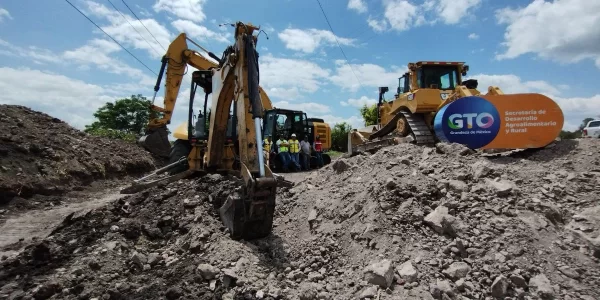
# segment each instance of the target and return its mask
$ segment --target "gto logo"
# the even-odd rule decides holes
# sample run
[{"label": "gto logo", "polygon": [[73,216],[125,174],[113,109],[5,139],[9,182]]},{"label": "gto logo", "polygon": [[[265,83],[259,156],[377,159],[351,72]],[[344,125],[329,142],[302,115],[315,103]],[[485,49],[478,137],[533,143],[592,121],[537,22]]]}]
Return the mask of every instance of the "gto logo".
[{"label": "gto logo", "polygon": [[473,119],[478,127],[483,129],[488,128],[494,123],[494,119],[492,115],[488,113],[468,113],[466,114],[453,114],[449,116],[448,121],[448,126],[452,129],[463,129],[465,121],[467,125],[467,129],[473,129]]}]

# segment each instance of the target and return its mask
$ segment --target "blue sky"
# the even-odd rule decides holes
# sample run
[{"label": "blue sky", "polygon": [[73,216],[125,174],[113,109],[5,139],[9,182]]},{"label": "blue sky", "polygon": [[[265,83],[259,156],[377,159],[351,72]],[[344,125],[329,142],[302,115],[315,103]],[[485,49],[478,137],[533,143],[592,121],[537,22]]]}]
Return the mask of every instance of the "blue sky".
[{"label": "blue sky", "polygon": [[[262,26],[269,36],[268,41],[262,33],[258,45],[260,55],[261,83],[276,107],[303,109],[310,116],[321,117],[331,124],[346,121],[357,127],[363,126],[357,108],[377,101],[377,86],[389,86],[393,92],[408,63],[423,60],[466,61],[470,66],[469,78],[479,79],[480,91],[491,85],[499,86],[505,93],[538,92],[552,97],[563,108],[566,129],[575,129],[583,118],[600,116],[600,1],[580,0],[531,1],[519,0],[494,1],[490,0],[320,0],[335,32],[331,32],[316,0],[225,1],[211,0],[124,0],[153,34],[153,38],[127,8],[122,0],[111,0],[129,22],[114,9],[108,0],[69,0],[155,72],[159,70],[161,57],[169,43],[181,32],[185,32],[193,39],[219,56],[232,39],[233,28],[217,25],[240,20]],[[93,121],[93,112],[106,102],[138,93],[151,97],[156,76],[124,51],[65,1],[20,0],[0,2],[0,103],[25,105],[60,118],[81,129]],[[185,77],[171,128],[185,121],[189,80]],[[340,43],[349,60],[345,60],[335,41]],[[162,103],[163,85],[157,102]]]}]

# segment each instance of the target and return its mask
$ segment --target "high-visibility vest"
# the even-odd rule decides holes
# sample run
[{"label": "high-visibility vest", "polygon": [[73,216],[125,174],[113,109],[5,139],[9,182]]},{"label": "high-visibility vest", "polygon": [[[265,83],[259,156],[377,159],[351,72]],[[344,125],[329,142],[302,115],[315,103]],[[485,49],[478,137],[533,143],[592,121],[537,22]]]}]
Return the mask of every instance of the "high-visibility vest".
[{"label": "high-visibility vest", "polygon": [[316,141],[314,142],[315,148],[315,149],[317,152],[321,152],[322,150],[322,143],[320,141]]},{"label": "high-visibility vest", "polygon": [[293,153],[299,153],[300,148],[299,145],[299,141],[297,140],[290,140],[289,145],[290,143],[290,152]]},{"label": "high-visibility vest", "polygon": [[264,139],[263,144],[263,149],[269,152],[270,152],[272,145],[273,144],[272,141],[268,141],[268,139]]},{"label": "high-visibility vest", "polygon": [[285,140],[278,140],[277,143],[279,150],[280,154],[282,152],[288,152],[288,148],[287,146],[288,142]]}]

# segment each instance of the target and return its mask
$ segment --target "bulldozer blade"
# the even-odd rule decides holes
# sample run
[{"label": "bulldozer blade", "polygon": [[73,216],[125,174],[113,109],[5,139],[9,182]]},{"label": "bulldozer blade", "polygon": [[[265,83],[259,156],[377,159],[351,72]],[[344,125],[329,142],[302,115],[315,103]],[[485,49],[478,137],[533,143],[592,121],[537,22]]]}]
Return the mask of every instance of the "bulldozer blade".
[{"label": "bulldozer blade", "polygon": [[171,145],[168,139],[167,127],[161,127],[154,129],[150,130],[147,134],[139,139],[138,142],[140,144],[147,150],[152,153],[158,155],[162,157],[168,157],[171,149]]}]

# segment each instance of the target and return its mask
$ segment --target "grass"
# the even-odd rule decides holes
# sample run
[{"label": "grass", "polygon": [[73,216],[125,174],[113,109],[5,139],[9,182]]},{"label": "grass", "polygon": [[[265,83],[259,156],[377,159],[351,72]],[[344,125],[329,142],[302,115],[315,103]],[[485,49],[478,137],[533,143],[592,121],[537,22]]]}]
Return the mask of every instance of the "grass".
[{"label": "grass", "polygon": [[331,150],[325,153],[328,154],[331,158],[332,159],[337,158],[343,155],[344,153],[345,152],[333,151],[335,150]]}]

